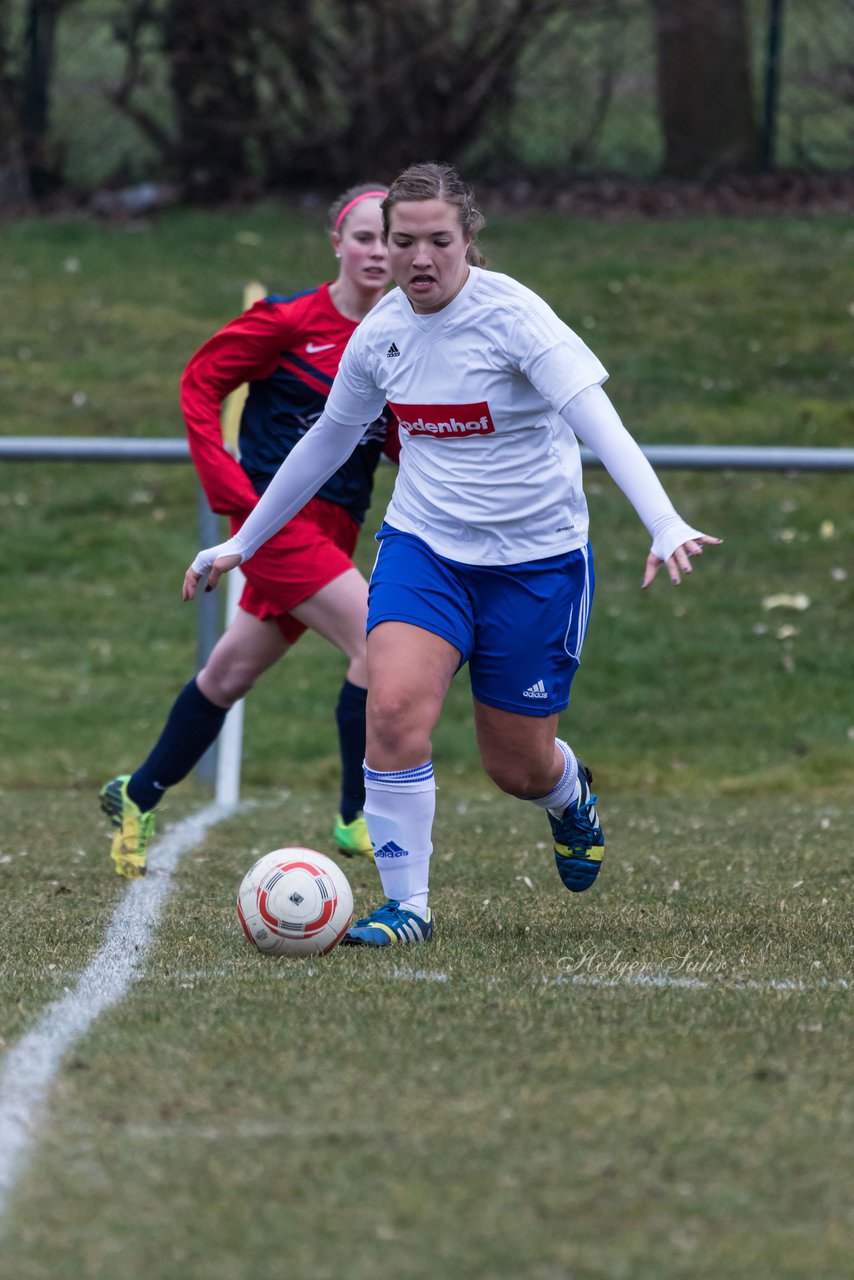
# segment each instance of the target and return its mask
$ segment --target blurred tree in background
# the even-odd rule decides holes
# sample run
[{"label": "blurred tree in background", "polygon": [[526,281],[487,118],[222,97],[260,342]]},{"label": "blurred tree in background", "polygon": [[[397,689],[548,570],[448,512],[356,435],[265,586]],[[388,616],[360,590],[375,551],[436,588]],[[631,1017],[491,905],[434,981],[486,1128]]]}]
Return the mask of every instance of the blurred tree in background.
[{"label": "blurred tree in background", "polygon": [[854,12],[849,0],[813,0],[808,7],[777,0],[294,0],[272,5],[263,0],[0,0],[0,204],[42,200],[60,190],[84,200],[96,189],[168,181],[187,200],[213,202],[309,188],[329,190],[369,174],[386,179],[411,160],[450,159],[475,178],[507,183],[562,183],[593,173],[704,180],[773,166],[772,129],[780,164],[811,169],[851,169],[854,124]]},{"label": "blurred tree in background", "polygon": [[0,0],[0,121],[4,164],[0,174],[0,196],[7,184],[14,190],[24,191],[37,201],[51,194],[62,184],[61,160],[50,134],[50,97],[54,74],[56,32],[60,14],[71,7],[76,0],[27,0],[16,15],[11,0]]},{"label": "blurred tree in background", "polygon": [[713,176],[722,173],[757,171],[760,163],[760,140],[753,94],[750,34],[746,0],[660,0],[651,0],[654,17],[659,115],[665,143],[663,172],[679,177]]},{"label": "blurred tree in background", "polygon": [[[188,197],[207,200],[326,180],[338,186],[379,168],[387,174],[424,155],[455,155],[477,136],[487,120],[494,124],[507,109],[522,48],[521,29],[533,35],[561,5],[562,0],[435,0],[430,4],[401,0],[297,0],[277,7],[255,0],[166,0],[160,7],[150,0],[135,0],[122,33],[126,52],[125,74],[112,102],[132,116],[158,148],[163,165],[180,175]],[[172,128],[168,133],[139,101],[144,78],[143,44],[153,26],[165,60],[173,108]]]}]

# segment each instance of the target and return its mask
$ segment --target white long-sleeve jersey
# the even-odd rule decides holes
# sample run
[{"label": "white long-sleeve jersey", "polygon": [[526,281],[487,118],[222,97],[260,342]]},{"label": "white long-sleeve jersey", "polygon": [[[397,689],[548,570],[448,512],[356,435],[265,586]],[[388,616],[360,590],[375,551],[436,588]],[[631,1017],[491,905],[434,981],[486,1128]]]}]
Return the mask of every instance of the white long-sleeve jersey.
[{"label": "white long-sleeve jersey", "polygon": [[[395,528],[417,535],[442,556],[468,564],[516,564],[583,547],[588,537],[588,510],[583,490],[578,438],[595,451],[634,506],[653,538],[653,551],[663,560],[696,532],[680,520],[658,479],[601,388],[608,373],[583,341],[533,292],[507,276],[471,267],[464,287],[448,305],[436,313],[417,315],[399,288],[386,295],[361,323],[347,346],[322,418],[295,448],[236,537],[211,551],[249,556],[309,498],[355,446],[365,425],[389,403],[399,419],[402,445],[399,473],[386,518]],[[199,573],[213,561],[200,556],[194,566]]]}]

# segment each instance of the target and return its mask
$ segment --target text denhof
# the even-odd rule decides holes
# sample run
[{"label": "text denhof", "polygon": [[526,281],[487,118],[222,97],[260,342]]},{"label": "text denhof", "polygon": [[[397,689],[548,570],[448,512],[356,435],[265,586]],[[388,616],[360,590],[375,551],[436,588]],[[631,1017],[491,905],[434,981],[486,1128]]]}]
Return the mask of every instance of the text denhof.
[{"label": "text denhof", "polygon": [[405,405],[389,401],[389,405],[397,417],[400,429],[412,436],[422,436],[440,439],[457,438],[465,436],[492,434],[495,430],[487,402],[451,405]]}]

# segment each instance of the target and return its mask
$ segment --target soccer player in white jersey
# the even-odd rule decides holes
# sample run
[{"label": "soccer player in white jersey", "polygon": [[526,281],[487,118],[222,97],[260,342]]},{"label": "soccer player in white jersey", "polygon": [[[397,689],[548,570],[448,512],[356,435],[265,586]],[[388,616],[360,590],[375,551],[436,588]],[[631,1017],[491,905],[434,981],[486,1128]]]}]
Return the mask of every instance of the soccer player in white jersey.
[{"label": "soccer player in white jersey", "polygon": [[546,810],[551,825],[558,873],[569,890],[586,890],[597,877],[605,844],[589,771],[556,732],[584,641],[594,583],[578,439],[594,450],[631,502],[653,539],[642,584],[648,587],[663,564],[676,585],[705,545],[720,542],[685,524],[601,387],[608,374],[597,358],[538,296],[511,278],[482,269],[474,237],[484,224],[470,189],[448,165],[423,164],[410,167],[395,181],[381,207],[395,289],[378,303],[350,339],[321,419],[293,450],[234,539],[199,553],[185,576],[183,598],[192,599],[204,574],[211,590],[221,574],[252,555],[341,464],[386,401],[399,418],[402,447],[398,479],[378,538],[381,545],[370,583],[365,815],[386,902],[344,935],[347,945],[381,946],[429,940],[434,928],[427,890],[435,793],[431,737],[451,681],[462,664],[469,663],[477,741],[484,769],[500,789]]}]

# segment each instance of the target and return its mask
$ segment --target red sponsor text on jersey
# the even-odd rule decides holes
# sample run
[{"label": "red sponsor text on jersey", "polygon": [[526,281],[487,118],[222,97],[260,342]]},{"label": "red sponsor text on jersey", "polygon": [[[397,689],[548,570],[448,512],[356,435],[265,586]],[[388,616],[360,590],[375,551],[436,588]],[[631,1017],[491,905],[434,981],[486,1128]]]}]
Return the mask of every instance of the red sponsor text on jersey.
[{"label": "red sponsor text on jersey", "polygon": [[389,401],[389,405],[397,418],[400,429],[411,436],[421,436],[446,439],[472,435],[482,435],[494,433],[495,429],[487,402],[451,405],[406,405]]}]

